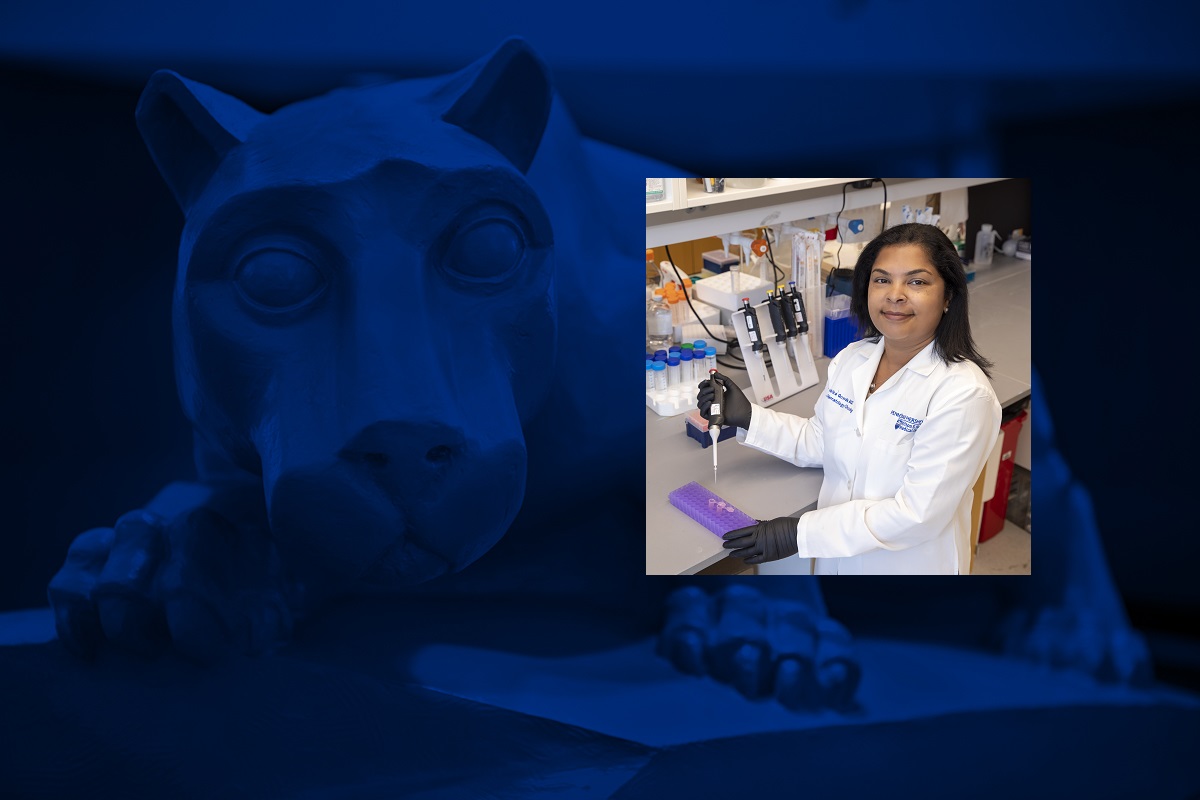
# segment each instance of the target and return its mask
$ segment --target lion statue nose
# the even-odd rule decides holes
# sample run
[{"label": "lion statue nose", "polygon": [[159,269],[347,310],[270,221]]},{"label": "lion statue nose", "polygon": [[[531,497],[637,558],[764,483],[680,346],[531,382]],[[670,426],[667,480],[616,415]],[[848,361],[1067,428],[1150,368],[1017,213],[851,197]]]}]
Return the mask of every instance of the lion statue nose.
[{"label": "lion statue nose", "polygon": [[403,493],[407,504],[419,505],[437,502],[464,462],[468,450],[466,438],[460,429],[436,422],[381,421],[369,425],[351,439],[338,455],[342,461],[360,466],[389,494]]},{"label": "lion statue nose", "polygon": [[268,515],[282,555],[310,582],[355,580],[361,577],[375,590],[409,585],[462,569],[492,547],[510,526],[524,497],[526,450],[518,432],[485,431],[483,440],[449,424],[410,421],[379,421],[365,426],[333,454],[335,458],[284,465],[274,472],[268,488]]}]

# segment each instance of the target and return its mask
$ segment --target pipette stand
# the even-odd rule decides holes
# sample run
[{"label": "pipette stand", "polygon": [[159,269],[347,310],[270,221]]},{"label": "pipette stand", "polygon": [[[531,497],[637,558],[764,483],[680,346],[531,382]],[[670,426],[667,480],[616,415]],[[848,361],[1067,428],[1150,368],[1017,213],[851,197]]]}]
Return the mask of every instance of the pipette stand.
[{"label": "pipette stand", "polygon": [[[768,366],[762,352],[755,352],[745,324],[745,312],[740,310],[732,314],[731,320],[738,337],[741,353],[751,380],[754,402],[765,407],[817,384],[819,379],[815,364],[812,357],[807,334],[800,334],[792,339],[798,357],[793,359],[788,350],[787,340],[777,343],[775,333],[768,333],[765,337],[766,351],[770,356],[772,365]],[[759,321],[768,316],[767,302],[754,306]]]}]

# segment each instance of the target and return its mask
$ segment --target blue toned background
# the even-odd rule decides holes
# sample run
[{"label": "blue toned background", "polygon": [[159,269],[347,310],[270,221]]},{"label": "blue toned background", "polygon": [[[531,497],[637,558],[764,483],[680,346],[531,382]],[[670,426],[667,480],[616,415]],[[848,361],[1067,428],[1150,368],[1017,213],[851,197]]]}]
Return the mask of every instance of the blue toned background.
[{"label": "blue toned background", "polygon": [[[1111,569],[1133,623],[1147,635],[1160,679],[1199,689],[1200,542],[1195,535],[1191,372],[1190,220],[1195,206],[1200,57],[1190,37],[1194,24],[1175,3],[1012,3],[969,11],[955,3],[921,10],[890,0],[833,0],[780,10],[775,4],[741,3],[737,19],[710,3],[675,7],[613,2],[589,20],[480,3],[445,5],[347,2],[334,9],[258,0],[238,3],[111,4],[8,2],[0,10],[0,148],[4,161],[0,214],[0,288],[2,477],[0,481],[0,611],[44,606],[46,583],[75,535],[141,504],[166,481],[192,475],[190,440],[175,394],[170,355],[169,304],[181,215],[133,125],[133,107],[150,72],[165,67],[227,91],[266,111],[368,74],[423,75],[455,70],[492,49],[505,35],[522,34],[548,63],[559,91],[584,133],[701,173],[748,174],[1012,175],[1031,178],[1040,237],[1033,354],[1063,453],[1092,496]],[[637,255],[631,252],[630,303],[638,302]],[[616,413],[645,414],[633,392]],[[824,586],[835,617],[843,586]]]}]

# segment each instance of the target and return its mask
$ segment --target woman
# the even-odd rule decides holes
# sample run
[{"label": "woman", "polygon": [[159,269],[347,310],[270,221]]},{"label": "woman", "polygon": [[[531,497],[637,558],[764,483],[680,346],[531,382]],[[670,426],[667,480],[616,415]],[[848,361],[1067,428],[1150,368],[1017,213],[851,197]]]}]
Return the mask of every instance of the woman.
[{"label": "woman", "polygon": [[[816,574],[952,574],[968,572],[972,489],[994,444],[1001,417],[1001,408],[989,381],[991,364],[976,351],[970,331],[965,273],[953,244],[937,227],[924,224],[902,224],[886,230],[865,247],[854,271],[851,308],[866,337],[846,347],[830,362],[827,384],[811,418],[802,418],[753,405],[732,381],[717,373],[724,388],[723,424],[736,425],[739,442],[803,467],[824,467],[824,478],[816,509],[797,518],[777,518],[727,533],[724,546],[751,565],[794,555],[814,559]],[[701,385],[697,405],[707,416],[714,393],[707,381]]]}]

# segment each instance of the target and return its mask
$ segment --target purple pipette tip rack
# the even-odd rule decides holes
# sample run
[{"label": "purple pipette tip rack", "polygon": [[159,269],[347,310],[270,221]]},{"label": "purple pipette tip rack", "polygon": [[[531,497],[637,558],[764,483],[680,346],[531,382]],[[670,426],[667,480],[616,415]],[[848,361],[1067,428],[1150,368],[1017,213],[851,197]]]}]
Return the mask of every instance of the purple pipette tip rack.
[{"label": "purple pipette tip rack", "polygon": [[671,504],[715,534],[721,536],[730,531],[756,524],[757,520],[744,513],[696,482],[691,482],[670,492],[668,498]]}]

